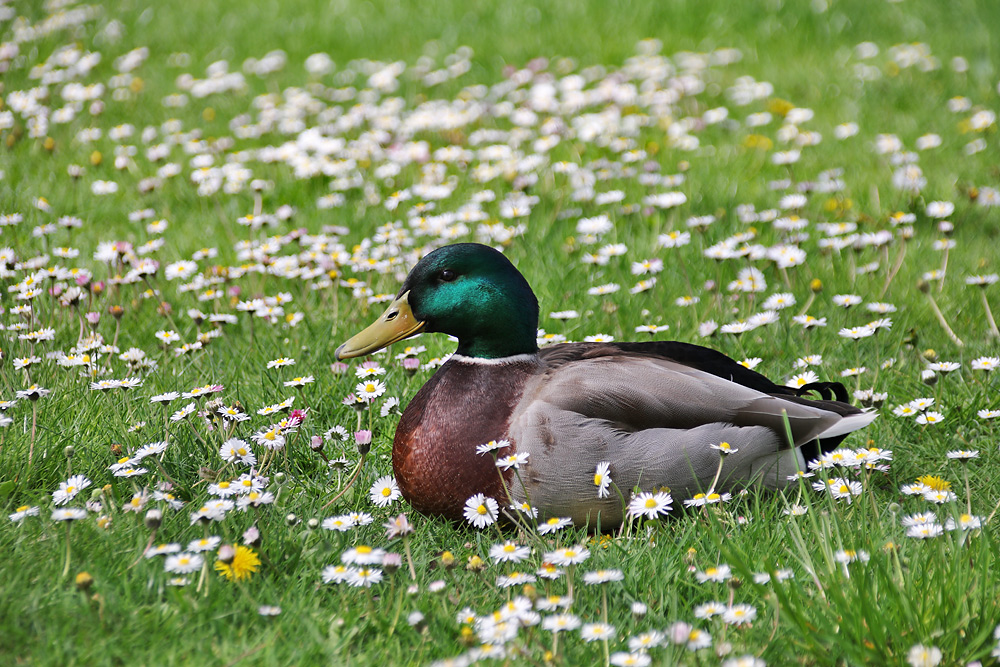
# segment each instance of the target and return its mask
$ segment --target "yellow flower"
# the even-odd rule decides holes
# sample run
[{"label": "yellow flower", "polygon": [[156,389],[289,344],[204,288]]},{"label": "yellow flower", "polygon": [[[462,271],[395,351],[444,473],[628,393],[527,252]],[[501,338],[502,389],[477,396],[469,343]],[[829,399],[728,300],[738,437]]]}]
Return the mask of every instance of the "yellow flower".
[{"label": "yellow flower", "polygon": [[918,482],[935,491],[946,491],[951,489],[951,483],[939,477],[930,475],[925,475],[918,478]]},{"label": "yellow flower", "polygon": [[216,561],[214,567],[221,575],[231,581],[235,580],[238,581],[250,578],[257,570],[260,564],[260,561],[256,553],[248,547],[240,545],[236,547],[234,558],[230,563],[226,563],[220,560]]}]

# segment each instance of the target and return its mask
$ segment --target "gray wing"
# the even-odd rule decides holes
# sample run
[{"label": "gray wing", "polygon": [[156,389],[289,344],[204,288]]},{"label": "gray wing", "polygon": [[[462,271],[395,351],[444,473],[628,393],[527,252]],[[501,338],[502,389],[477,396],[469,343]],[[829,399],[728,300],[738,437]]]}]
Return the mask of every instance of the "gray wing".
[{"label": "gray wing", "polygon": [[[626,500],[634,486],[647,490],[669,486],[676,504],[710,487],[721,454],[709,446],[724,441],[739,450],[725,459],[717,491],[753,480],[772,488],[784,486],[786,476],[805,465],[795,447],[824,434],[844,433],[867,424],[875,417],[867,415],[844,417],[823,409],[783,400],[669,360],[646,357],[617,356],[567,363],[526,388],[525,397],[511,418],[509,436],[519,451],[531,454],[513,489],[518,499],[527,499],[547,515],[572,516],[575,522],[600,519],[605,526],[621,522],[621,499],[614,492],[610,498],[598,499],[593,479],[598,462],[611,462],[611,478]],[[791,441],[784,435],[790,427]]]}]

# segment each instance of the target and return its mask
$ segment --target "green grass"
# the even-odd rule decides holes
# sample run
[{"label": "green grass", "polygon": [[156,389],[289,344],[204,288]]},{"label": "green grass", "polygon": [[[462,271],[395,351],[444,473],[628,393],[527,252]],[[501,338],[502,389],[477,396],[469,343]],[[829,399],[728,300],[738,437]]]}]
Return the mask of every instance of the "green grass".
[{"label": "green grass", "polygon": [[[292,88],[312,90],[317,102],[302,118],[306,128],[336,121],[318,111],[357,105],[327,99],[334,88],[366,88],[365,61],[402,62],[397,107],[407,113],[428,99],[453,100],[473,85],[493,86],[538,57],[555,80],[571,72],[620,71],[642,38],[658,38],[671,62],[733,46],[743,59],[694,71],[706,88],[635,131],[634,145],[661,174],[685,174],[678,186],[650,186],[594,162],[622,160],[608,143],[565,137],[526,190],[539,199],[521,220],[501,219],[497,203],[520,184],[505,174],[481,184],[474,180],[476,163],[446,166],[456,190],[431,213],[452,212],[487,188],[498,201],[482,205],[491,222],[526,226],[504,250],[530,281],[542,305],[541,328],[575,341],[599,333],[636,341],[639,323],[669,324],[668,338],[707,344],[738,359],[760,357],[759,370],[780,383],[797,373],[796,358],[821,354],[820,378],[837,380],[842,369],[865,366],[864,375],[842,379],[850,391],[872,387],[889,395],[878,421],[845,443],[893,450],[889,470],[864,478],[865,492],[848,506],[803,486],[775,495],[753,490],[714,511],[691,513],[599,538],[578,527],[542,540],[509,528],[502,534],[535,548],[520,570],[533,573],[547,550],[586,542],[593,555],[576,569],[573,611],[585,624],[602,618],[602,591],[582,583],[583,571],[620,567],[625,580],[607,585],[608,621],[618,629],[609,652],[625,651],[631,635],[685,621],[712,635],[712,647],[695,652],[670,643],[649,652],[654,664],[718,664],[725,657],[753,654],[772,665],[904,664],[913,645],[937,646],[945,664],[990,663],[1000,616],[995,507],[1000,499],[998,421],[977,417],[977,410],[1000,408],[997,374],[971,370],[972,359],[998,355],[978,288],[965,285],[967,275],[997,273],[1000,216],[971,197],[1000,186],[997,124],[970,130],[967,121],[976,110],[996,110],[1000,60],[990,26],[1000,25],[1000,6],[990,2],[668,3],[606,2],[405,3],[295,0],[228,9],[225,3],[111,3],[90,20],[22,41],[0,91],[13,125],[0,131],[0,215],[21,214],[23,221],[0,227],[0,243],[23,260],[46,255],[37,267],[81,267],[107,283],[114,273],[92,256],[102,241],[164,242],[151,256],[162,264],[149,283],[107,285],[78,310],[58,305],[46,277],[30,318],[12,313],[25,266],[9,266],[0,276],[0,401],[37,382],[52,395],[12,405],[0,433],[0,510],[38,505],[41,516],[0,523],[0,663],[33,665],[346,664],[424,664],[464,653],[476,642],[455,616],[465,606],[484,616],[532,588],[498,589],[495,578],[514,569],[489,562],[488,551],[502,535],[417,515],[401,501],[379,510],[367,498],[372,482],[391,471],[389,452],[398,415],[362,414],[374,431],[374,446],[357,482],[329,509],[358,458],[352,442],[328,441],[324,454],[349,458],[347,472],[332,472],[308,442],[336,425],[355,431],[360,418],[342,403],[357,379],[331,370],[334,348],[381,312],[335,281],[356,276],[376,294],[393,294],[419,248],[446,241],[422,235],[384,271],[365,271],[347,257],[389,223],[406,220],[417,196],[390,212],[381,201],[422,178],[421,165],[407,164],[390,180],[375,174],[385,157],[358,157],[356,169],[370,189],[346,189],[344,206],[320,210],[316,200],[331,192],[329,175],[298,179],[288,165],[234,154],[293,141],[302,128],[236,139],[229,122],[243,113],[258,121],[263,94],[281,106]],[[307,419],[268,470],[275,502],[204,527],[188,517],[208,499],[206,479],[239,473],[217,456],[223,437],[199,419],[169,425],[170,447],[146,477],[117,478],[107,469],[119,456],[164,438],[164,410],[148,398],[207,384],[225,386],[214,398],[241,406],[254,418],[235,432],[244,439],[270,422],[255,411],[293,396]],[[163,276],[166,265],[210,247],[219,254],[198,262],[197,276],[244,264],[237,243],[346,226],[333,284],[251,272],[221,284],[234,292],[206,301]],[[122,511],[135,493],[169,475],[185,508],[166,511],[154,541],[186,544],[211,533],[235,544],[252,524],[260,530],[261,569],[246,581],[230,583],[213,572],[214,554],[186,587],[169,586],[162,558],[141,558],[151,534],[141,514]],[[772,223],[740,223],[736,207],[776,208],[783,195],[833,169],[842,169],[843,190],[808,194],[806,262],[783,273],[766,260],[706,260],[703,249],[751,228],[765,247],[788,240]],[[40,85],[29,72],[70,43],[102,57],[82,83],[104,83],[103,112],[92,116],[84,104],[73,119],[32,137],[16,93]],[[101,312],[96,331],[123,351],[136,346],[159,364],[132,390],[90,391],[89,379],[45,356],[77,345],[80,313]],[[322,583],[321,572],[351,546],[366,544],[402,553],[380,525],[400,512],[409,512],[415,585],[404,566],[369,590]],[[250,187],[200,196],[191,181],[191,155],[178,145],[159,163],[146,159],[148,145],[163,142],[168,118],[214,144],[215,167],[231,159],[273,185],[257,199]],[[958,500],[935,509],[942,522],[971,508],[983,529],[922,540],[906,537],[902,517],[936,508],[900,489],[925,474],[950,481]],[[506,646],[512,663],[598,664],[606,658],[601,642],[585,643],[576,630],[559,636],[531,626]],[[165,107],[183,73],[201,79],[210,63],[227,59],[230,73],[280,47],[287,66],[264,77],[246,73],[246,88]],[[873,150],[877,134],[896,134],[909,152],[927,132],[941,135],[941,147],[918,152],[926,184],[917,195],[894,189],[892,159]],[[748,318],[775,292],[791,292],[798,302],[774,323],[743,335],[700,338],[699,324]],[[823,135],[793,166],[775,165],[781,111],[791,105],[816,112],[801,128]],[[941,199],[955,203],[946,277],[928,290],[963,346],[947,335],[917,281],[946,261],[927,204]],[[860,233],[888,230],[896,236],[886,249],[822,251],[816,222],[855,222]],[[211,329],[186,315],[191,308],[239,316],[202,350],[180,357],[158,345],[155,331],[176,328],[184,344]],[[891,329],[853,343],[837,333],[877,317],[860,306],[837,308],[831,297],[847,293],[896,305]],[[94,481],[70,505],[99,502],[87,519],[68,527],[51,519],[53,492],[74,473]],[[598,175],[595,191],[623,191],[622,203],[573,202],[576,183],[550,166],[560,160],[588,167]],[[282,293],[294,297],[284,310],[305,315],[294,328],[236,311],[235,301]],[[475,129],[511,129],[508,117],[487,117],[467,127],[394,138],[468,148]],[[692,130],[700,147],[686,151],[668,140],[668,124],[726,106],[728,121]],[[695,618],[694,607],[712,601],[753,604],[757,619],[741,627]],[[133,72],[133,92],[115,99],[110,90],[116,57],[144,45],[150,57]],[[389,392],[406,404],[433,371],[408,376],[391,356],[381,356]],[[470,46],[467,73],[430,87],[413,73],[421,56],[436,70]],[[657,236],[708,213],[718,220],[680,250],[658,249]],[[945,421],[923,427],[891,409],[918,397],[933,397]],[[653,289],[632,296],[630,263],[654,256],[665,260]],[[725,93],[741,75],[772,83],[771,96],[738,106]],[[761,268],[769,287],[762,295],[732,294],[726,287],[747,265]],[[351,511],[372,512],[374,523],[343,534],[316,527],[326,517]],[[593,248],[578,240],[577,221],[607,213],[615,225]],[[256,232],[236,223],[242,215],[294,206],[293,217]],[[900,66],[891,49],[922,42],[938,67]],[[687,203],[665,211],[644,210],[643,196],[670,190],[683,191]],[[602,266],[584,263],[583,253],[621,242],[629,251]],[[136,375],[116,355],[102,355],[95,365],[107,379]],[[11,324],[53,327],[55,340],[31,346]],[[962,366],[928,386],[919,375],[932,358]],[[138,185],[169,161],[182,172],[147,194]],[[302,63],[315,52],[329,53],[335,72],[310,78]],[[445,336],[422,336],[422,363],[454,349]],[[69,215],[80,217],[83,227],[35,237],[31,230]],[[735,577],[725,583],[698,583],[694,572],[729,563]],[[48,12],[36,3],[16,3],[21,25],[43,25]],[[149,207],[170,226],[153,234],[128,214]],[[811,298],[808,314],[828,318],[825,328],[805,330],[791,320]],[[914,213],[914,237],[902,243],[890,215]],[[625,119],[651,113],[645,101],[628,99],[615,107]],[[38,99],[51,113],[67,104],[58,83]],[[944,454],[957,448],[981,450],[977,458],[965,469]],[[753,574],[782,568],[795,574],[784,582],[755,583]],[[838,550],[865,550],[871,559],[845,566],[834,559]],[[138,148],[125,170],[114,168],[117,143]],[[125,122],[136,127],[133,137],[115,143],[107,131]],[[747,128],[746,116],[768,110],[776,119],[761,128]],[[566,592],[566,578],[532,587],[540,595]],[[969,98],[973,109],[953,114],[946,105],[955,95]],[[117,181],[117,194],[95,197],[91,183]],[[834,127],[857,122],[859,135],[840,141]],[[297,391],[281,383],[308,373],[316,381]],[[622,290],[604,298],[587,289],[614,281]],[[293,240],[270,256],[288,256],[306,249]],[[0,42],[14,40],[12,20],[0,22]],[[863,60],[855,47],[868,40],[879,54]],[[294,357],[292,368],[267,369],[268,360]],[[580,319],[556,320],[549,312],[578,309]],[[54,256],[61,245],[80,249],[77,259]],[[79,140],[81,129],[104,130],[91,144]],[[33,354],[43,359],[25,370],[13,361]],[[673,303],[686,294],[702,298],[689,309]],[[258,615],[259,605],[281,606],[275,618]],[[786,516],[790,503],[809,507],[805,516]],[[73,580],[83,571],[94,580],[84,591]],[[482,572],[466,567],[476,555],[488,562]],[[159,129],[152,143],[139,137],[147,125]],[[967,155],[966,145],[981,138],[986,149]],[[879,76],[861,82],[859,65]],[[998,286],[984,291],[996,309]],[[531,155],[534,135],[517,149]],[[108,312],[123,307],[120,326]]]}]

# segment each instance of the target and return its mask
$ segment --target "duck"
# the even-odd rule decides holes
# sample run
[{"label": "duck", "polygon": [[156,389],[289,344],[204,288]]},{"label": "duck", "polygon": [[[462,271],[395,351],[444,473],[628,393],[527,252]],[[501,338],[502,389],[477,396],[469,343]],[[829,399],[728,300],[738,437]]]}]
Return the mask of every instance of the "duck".
[{"label": "duck", "polygon": [[[364,356],[418,334],[440,332],[457,338],[457,349],[409,401],[397,425],[392,448],[393,473],[403,496],[416,512],[461,521],[466,502],[477,493],[494,499],[502,506],[530,508],[540,519],[561,517],[602,530],[613,529],[625,520],[625,502],[633,491],[669,490],[674,498],[751,487],[783,489],[811,459],[836,447],[848,434],[865,427],[878,415],[850,405],[842,384],[820,381],[796,390],[776,383],[713,349],[678,341],[563,343],[538,348],[539,303],[527,280],[501,251],[477,243],[456,243],[429,251],[409,272],[392,302],[372,324],[339,346],[334,353],[338,361]],[[520,466],[502,471],[482,445],[493,442],[503,445],[500,456],[519,455]],[[599,497],[594,473],[602,463],[618,492]],[[804,395],[814,391],[822,396],[813,400]],[[729,453],[719,453],[723,442]]]}]

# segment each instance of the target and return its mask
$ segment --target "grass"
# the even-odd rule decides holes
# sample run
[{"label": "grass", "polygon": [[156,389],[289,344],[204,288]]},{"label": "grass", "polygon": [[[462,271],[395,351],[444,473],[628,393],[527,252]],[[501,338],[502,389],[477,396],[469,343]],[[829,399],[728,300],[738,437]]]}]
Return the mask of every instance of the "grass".
[{"label": "grass", "polygon": [[[965,277],[997,273],[998,208],[983,205],[998,189],[997,120],[976,127],[974,114],[996,109],[999,58],[988,26],[1000,24],[995,2],[700,3],[575,2],[417,5],[293,0],[227,10],[224,3],[115,3],[77,24],[44,31],[68,11],[17,2],[0,27],[0,41],[21,43],[3,78],[0,216],[0,245],[18,256],[1,271],[0,400],[9,401],[36,382],[52,394],[7,406],[0,430],[0,501],[6,513],[37,506],[40,515],[0,524],[0,657],[5,664],[428,664],[478,647],[477,628],[455,618],[464,607],[484,617],[516,597],[566,593],[566,579],[501,590],[496,576],[537,570],[547,550],[586,543],[592,557],[575,569],[572,611],[584,624],[606,619],[618,632],[607,644],[527,626],[504,646],[510,663],[596,664],[627,648],[630,635],[687,624],[711,635],[711,645],[694,651],[669,639],[648,653],[655,664],[712,664],[748,654],[774,665],[916,664],[913,646],[937,647],[943,664],[989,663],[996,651],[997,587],[998,422],[977,413],[1000,408],[997,374],[972,369],[972,360],[998,355],[982,299],[996,307],[998,287],[967,287]],[[736,47],[742,59],[690,68],[688,83],[705,85],[655,118],[649,102],[619,86],[617,101],[563,113],[563,139],[537,167],[505,168],[477,183],[481,155],[444,168],[455,189],[432,213],[455,211],[485,189],[497,195],[481,209],[512,233],[504,251],[525,274],[542,303],[541,328],[575,341],[600,333],[635,341],[637,324],[669,324],[668,338],[708,344],[738,359],[760,357],[759,370],[779,382],[800,374],[796,359],[820,354],[819,377],[888,394],[879,420],[844,444],[892,450],[888,471],[859,476],[864,492],[848,504],[812,490],[809,480],[778,495],[752,490],[728,503],[598,537],[577,526],[547,538],[492,528],[481,531],[409,512],[403,501],[377,509],[367,489],[390,470],[389,452],[398,415],[355,411],[341,403],[358,379],[332,365],[334,347],[372,320],[382,308],[338,281],[357,277],[375,294],[393,294],[419,248],[447,242],[441,235],[417,236],[403,223],[408,246],[372,271],[364,269],[389,224],[408,219],[420,196],[389,210],[384,201],[429,173],[413,161],[386,175],[386,147],[412,140],[478,151],[507,138],[473,145],[475,130],[512,128],[511,119],[497,112],[467,126],[402,133],[376,151],[352,155],[363,186],[332,190],[338,175],[297,176],[290,164],[239,153],[295,141],[299,133],[365,108],[362,95],[331,101],[333,89],[365,89],[375,61],[404,63],[392,104],[340,133],[350,142],[377,124],[385,129],[429,99],[452,100],[501,84],[531,61],[556,79],[580,72],[595,81],[632,63],[641,39],[660,39],[664,56],[682,69],[692,54]],[[152,395],[216,384],[224,388],[207,398],[242,407],[253,418],[232,432],[245,439],[271,422],[256,411],[294,396],[306,419],[267,468],[273,501],[204,526],[189,515],[209,500],[208,484],[244,472],[217,455],[227,433],[199,416],[163,425],[190,400],[151,405]],[[162,556],[143,558],[148,543],[187,543],[213,534],[233,545],[254,525],[259,531],[260,569],[242,582],[216,574],[214,550],[184,586],[172,586]],[[69,122],[53,122],[32,137],[34,108],[48,117],[73,104],[59,81],[24,106],[20,92],[40,86],[30,72],[69,44],[102,57],[80,82],[105,84],[98,115],[82,102]],[[322,582],[321,572],[360,543],[403,554],[400,540],[388,541],[381,523],[404,511],[416,530],[408,539],[417,581],[402,567],[368,590]],[[232,72],[280,47],[288,63],[268,75],[245,74],[245,86],[167,107],[182,75],[205,79],[207,66],[223,58]],[[703,250],[750,229],[760,245],[797,244],[808,259],[783,271],[765,259],[708,260]],[[329,238],[307,277],[232,268],[262,262],[240,251],[280,234],[268,260],[309,250],[296,230]],[[41,268],[84,268],[94,275],[78,306],[64,306],[47,290],[70,279],[45,277],[28,314],[13,287]],[[405,404],[432,373],[427,363],[454,349],[444,336],[422,336],[421,369],[411,376],[390,355],[380,356],[389,392]],[[132,283],[114,284],[135,265],[94,259],[100,243],[119,240],[139,247],[154,240],[158,272]],[[81,329],[158,362],[143,370],[95,347],[88,366],[64,369],[52,354],[79,346]],[[702,337],[703,325],[749,318],[776,292],[792,293],[798,302],[774,323],[743,334]],[[347,458],[347,470],[333,470],[308,444],[337,425],[349,432],[371,424],[373,447],[355,485],[343,491],[358,456],[351,438],[325,437],[325,458]],[[806,182],[806,204],[785,210],[809,221],[800,240],[768,221],[741,222],[740,205],[772,210]],[[819,222],[854,222],[859,233],[890,232],[888,246],[823,249]],[[823,135],[789,166],[772,158],[797,144],[783,141],[782,116],[794,107],[814,110],[801,129]],[[248,168],[246,180],[198,194],[196,152]],[[861,306],[837,307],[834,294],[893,304],[892,328],[853,342],[837,333],[880,317]],[[909,538],[902,518],[927,510],[943,524],[966,513],[982,518],[981,529]],[[67,505],[90,505],[86,520],[54,522],[52,494],[75,473],[94,482]],[[107,467],[146,444],[169,438],[170,446],[143,477],[114,477]],[[711,602],[752,605],[757,617],[748,625],[696,618],[696,607]],[[902,490],[922,474],[948,481],[957,498],[939,507]],[[300,323],[238,311],[238,301],[280,295]],[[706,214],[718,219],[679,249],[661,249],[657,237]],[[489,547],[508,537],[535,548],[518,566],[492,564]],[[652,289],[632,295],[631,262],[656,257],[665,262]],[[139,513],[125,511],[133,497],[169,478],[182,510],[150,498]],[[741,107],[728,92],[742,75],[773,84],[772,93]],[[621,190],[621,202],[579,200],[584,181],[553,166],[562,161],[584,168],[598,193]],[[892,409],[920,397],[933,398],[942,422],[922,425]],[[684,125],[699,144],[686,150],[677,139],[678,121],[722,107],[729,113],[721,123]],[[347,512],[370,512],[374,522],[342,534],[319,527],[322,519]],[[916,160],[927,182],[914,192],[892,186],[898,160]],[[504,218],[498,204],[517,187],[539,198],[522,218]],[[934,201],[953,202],[954,247],[941,251]],[[577,230],[578,220],[607,213],[614,226],[591,247]],[[759,267],[769,288],[760,294],[727,289],[741,269]],[[233,129],[265,119],[268,106],[296,121],[253,137]],[[237,223],[247,213],[276,213],[285,205],[295,212],[258,231]],[[588,138],[582,125],[602,109],[623,122]],[[316,52],[328,53],[337,67],[329,74],[308,75],[302,63]],[[645,186],[636,175],[647,161],[654,173],[685,176],[673,185]],[[684,192],[685,204],[660,210],[643,203],[647,194]],[[165,267],[202,250],[191,277],[170,280]],[[149,57],[122,79],[114,61],[139,46]],[[90,390],[90,381],[136,376],[143,384],[133,389]],[[618,242],[628,251],[602,265],[584,262],[584,255]],[[588,587],[583,572],[619,568],[624,580]],[[422,74],[459,62],[467,71],[429,86]],[[882,134],[896,134],[909,154],[875,151]],[[695,574],[729,564],[733,578],[700,584]],[[236,315],[237,324],[209,325],[189,310]],[[827,320],[826,327],[805,330],[791,319],[801,311]],[[181,168],[149,192],[139,191],[168,162]],[[960,369],[920,377],[933,361],[958,361]],[[187,355],[174,352],[212,330],[222,333]],[[55,340],[32,343],[20,335],[51,326]],[[524,96],[497,88],[491,101],[522,105]],[[912,239],[902,236],[895,213],[913,214]],[[942,146],[915,152],[919,136],[939,134]],[[966,464],[945,457],[957,448],[981,452]],[[753,576],[781,569],[794,577],[761,583]],[[225,277],[211,297],[195,278]],[[858,136],[835,139],[838,124],[857,123]],[[303,110],[287,103],[306,89],[315,100]],[[164,510],[155,533],[143,520],[152,507]],[[116,194],[94,195],[95,181],[115,181]],[[477,239],[475,221],[446,240]],[[587,291],[610,282],[622,289],[602,298]],[[176,329],[181,341],[163,346],[154,335]],[[843,564],[841,551],[867,552],[869,559]],[[536,151],[534,134],[514,148],[527,157]],[[282,383],[302,374],[315,379],[298,390]],[[746,118],[771,112],[771,123],[750,128]],[[127,122],[134,135],[114,140],[109,131]],[[332,191],[344,194],[340,206],[319,206]],[[553,319],[550,312],[577,309],[578,319]],[[948,110],[956,95],[969,99],[968,110]],[[153,161],[146,149],[166,145],[167,157]],[[295,358],[293,367],[267,368],[279,357]],[[824,193],[822,173],[844,185]],[[685,294],[701,298],[693,307],[674,305]],[[60,226],[60,216],[77,216],[80,228]],[[94,328],[80,319],[85,312],[101,313]],[[280,606],[277,616],[260,615],[260,605]],[[55,255],[63,246],[79,249],[77,258]],[[865,373],[839,378],[841,370],[864,366]],[[101,128],[101,138],[83,140],[86,128]],[[41,359],[21,369],[14,361],[35,355]],[[935,307],[963,346],[944,330]]]}]

